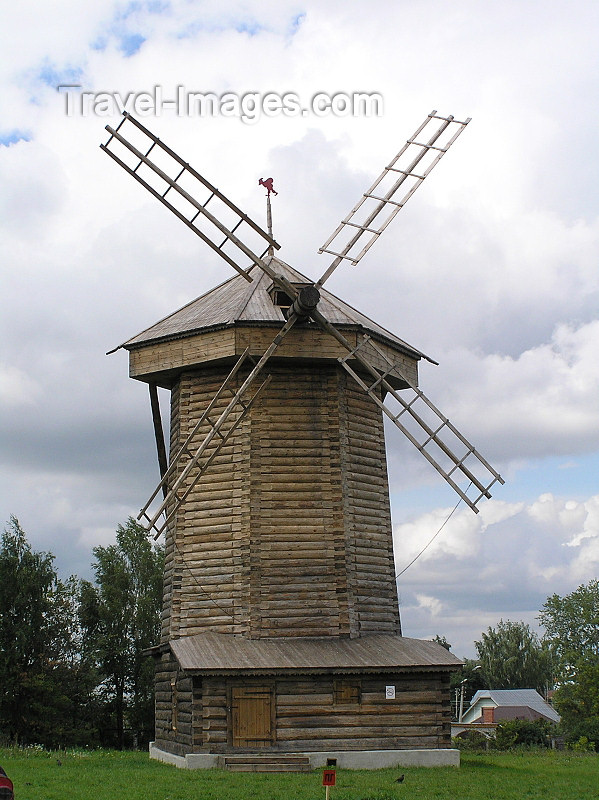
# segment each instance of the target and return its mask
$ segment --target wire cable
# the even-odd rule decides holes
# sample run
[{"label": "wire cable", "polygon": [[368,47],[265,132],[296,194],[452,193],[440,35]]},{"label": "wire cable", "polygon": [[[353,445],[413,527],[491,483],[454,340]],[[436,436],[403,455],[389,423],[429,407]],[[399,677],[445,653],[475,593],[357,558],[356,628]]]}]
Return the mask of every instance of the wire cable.
[{"label": "wire cable", "polygon": [[461,497],[440,527],[434,535],[418,554],[394,577],[396,582],[420,557],[428,548],[442,531],[443,529],[457,509],[462,501]]}]

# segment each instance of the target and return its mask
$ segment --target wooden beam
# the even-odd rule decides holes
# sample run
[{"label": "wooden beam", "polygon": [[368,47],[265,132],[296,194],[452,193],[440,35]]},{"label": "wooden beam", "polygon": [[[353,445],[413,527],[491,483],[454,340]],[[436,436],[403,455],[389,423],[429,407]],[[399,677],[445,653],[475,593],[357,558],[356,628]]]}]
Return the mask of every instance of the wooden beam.
[{"label": "wooden beam", "polygon": [[[148,384],[149,390],[154,430],[157,449],[157,454],[161,480],[164,476],[168,467],[166,449],[158,396],[157,385],[153,382]],[[166,484],[162,486],[164,496],[166,496],[167,488]]]}]

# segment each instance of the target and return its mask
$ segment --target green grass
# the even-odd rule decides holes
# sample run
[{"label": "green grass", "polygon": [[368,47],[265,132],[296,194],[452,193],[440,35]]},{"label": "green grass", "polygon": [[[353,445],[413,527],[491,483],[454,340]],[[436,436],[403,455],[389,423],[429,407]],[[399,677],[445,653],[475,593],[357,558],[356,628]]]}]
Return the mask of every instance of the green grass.
[{"label": "green grass", "polygon": [[[146,753],[124,753],[105,751],[51,753],[29,749],[0,749],[0,762],[15,785],[15,800],[165,800],[314,800],[325,797],[320,770],[305,774],[261,774],[231,773],[220,770],[192,771],[182,770],[150,760]],[[337,770],[337,786],[329,791],[332,800],[501,800],[599,800],[599,755],[547,751],[549,752],[463,753],[461,768],[412,768],[375,770]],[[403,772],[406,777],[400,785],[394,781]]]}]

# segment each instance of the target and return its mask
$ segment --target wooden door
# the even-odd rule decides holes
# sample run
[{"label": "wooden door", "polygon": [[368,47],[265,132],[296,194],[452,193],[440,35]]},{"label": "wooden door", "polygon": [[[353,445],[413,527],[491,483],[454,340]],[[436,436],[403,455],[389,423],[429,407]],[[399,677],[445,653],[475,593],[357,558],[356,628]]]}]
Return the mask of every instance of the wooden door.
[{"label": "wooden door", "polygon": [[271,745],[273,741],[272,711],[273,711],[271,687],[232,687],[232,743],[234,747],[265,747]]}]

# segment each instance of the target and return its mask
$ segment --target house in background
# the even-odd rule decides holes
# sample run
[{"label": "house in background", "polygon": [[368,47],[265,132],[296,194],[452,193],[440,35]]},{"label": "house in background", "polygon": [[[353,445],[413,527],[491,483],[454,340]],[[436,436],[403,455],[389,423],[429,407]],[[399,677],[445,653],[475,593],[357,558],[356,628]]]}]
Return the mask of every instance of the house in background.
[{"label": "house in background", "polygon": [[461,721],[452,723],[452,737],[463,735],[474,730],[481,732],[488,736],[493,736],[497,723],[503,720],[510,720],[519,719],[533,721],[540,719],[544,719],[556,724],[560,721],[560,716],[550,704],[534,689],[505,689],[503,690],[478,690],[473,697],[470,705],[464,714]]}]

